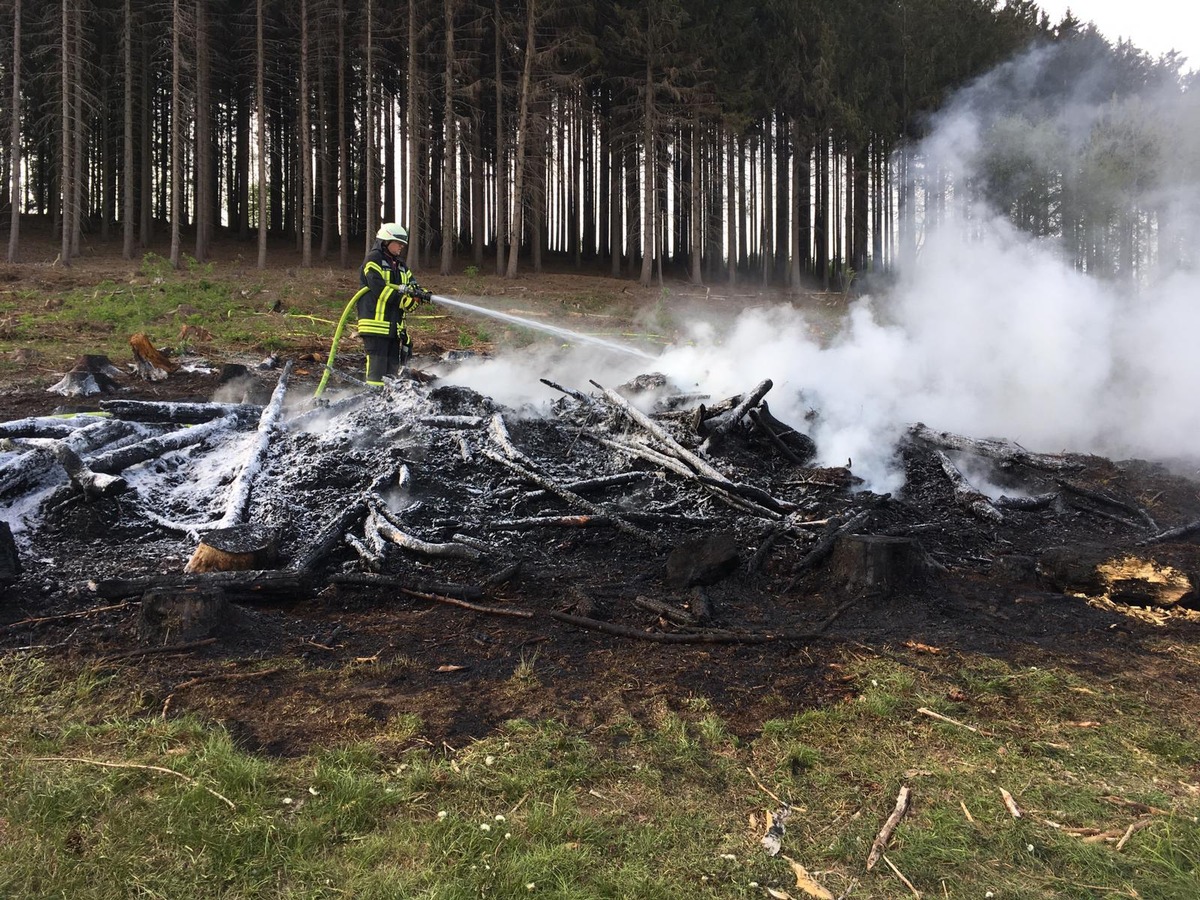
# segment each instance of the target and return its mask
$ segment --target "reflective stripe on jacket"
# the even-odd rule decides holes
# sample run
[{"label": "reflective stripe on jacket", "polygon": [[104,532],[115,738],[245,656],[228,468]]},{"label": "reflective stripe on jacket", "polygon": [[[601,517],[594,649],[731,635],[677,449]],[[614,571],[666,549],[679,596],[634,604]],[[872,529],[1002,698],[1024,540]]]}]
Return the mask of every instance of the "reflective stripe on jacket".
[{"label": "reflective stripe on jacket", "polygon": [[358,330],[360,334],[369,334],[387,337],[394,337],[404,330],[404,312],[416,305],[416,298],[406,289],[415,285],[411,270],[402,264],[386,256],[378,243],[368,254],[360,272],[361,287],[354,297],[358,314]]}]

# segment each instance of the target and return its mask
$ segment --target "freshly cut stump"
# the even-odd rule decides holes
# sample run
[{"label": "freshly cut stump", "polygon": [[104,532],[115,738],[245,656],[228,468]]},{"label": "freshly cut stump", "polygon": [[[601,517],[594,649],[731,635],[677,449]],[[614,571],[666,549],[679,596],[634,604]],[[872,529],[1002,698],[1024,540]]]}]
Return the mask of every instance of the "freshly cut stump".
[{"label": "freshly cut stump", "polygon": [[206,532],[183,571],[188,573],[269,569],[276,567],[278,556],[277,534],[274,530],[263,526],[249,525],[236,525],[229,527]]},{"label": "freshly cut stump", "polygon": [[847,534],[839,538],[832,554],[831,565],[836,574],[835,578],[851,592],[874,597],[887,597],[903,586],[910,583],[924,571],[924,554],[917,542],[909,538],[874,535]]},{"label": "freshly cut stump", "polygon": [[152,645],[165,645],[205,639],[213,635],[229,622],[232,612],[227,596],[218,588],[203,586],[186,586],[151,590],[143,595],[137,636],[142,643]]}]

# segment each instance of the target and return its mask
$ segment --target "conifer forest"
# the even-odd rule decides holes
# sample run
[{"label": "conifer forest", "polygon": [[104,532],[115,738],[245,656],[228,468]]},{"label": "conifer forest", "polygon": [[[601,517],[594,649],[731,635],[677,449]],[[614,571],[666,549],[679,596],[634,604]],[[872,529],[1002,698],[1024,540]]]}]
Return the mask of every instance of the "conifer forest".
[{"label": "conifer forest", "polygon": [[[986,207],[1032,235],[1058,242],[1077,268],[1105,277],[1134,279],[1148,264],[1188,254],[1180,223],[1193,211],[1169,185],[1200,181],[1200,156],[1176,129],[1196,118],[1194,76],[1178,53],[1154,58],[1128,42],[1114,42],[1070,15],[1055,23],[1031,0],[598,0],[58,0],[0,0],[0,185],[0,223],[10,263],[21,260],[21,231],[35,223],[62,239],[57,264],[69,265],[83,241],[108,243],[132,258],[155,237],[170,236],[171,262],[206,259],[217,236],[244,241],[260,267],[279,246],[311,264],[356,266],[381,221],[400,221],[410,229],[410,261],[448,273],[457,264],[509,275],[551,264],[653,282],[667,272],[699,282],[759,280],[764,284],[845,287],[853,277],[883,274],[918,250],[924,230],[941,218]],[[970,168],[958,168],[933,150],[929,139],[950,109],[1024,77],[1022,101],[987,105]],[[1092,111],[1082,127],[1056,114],[1068,100]]]}]

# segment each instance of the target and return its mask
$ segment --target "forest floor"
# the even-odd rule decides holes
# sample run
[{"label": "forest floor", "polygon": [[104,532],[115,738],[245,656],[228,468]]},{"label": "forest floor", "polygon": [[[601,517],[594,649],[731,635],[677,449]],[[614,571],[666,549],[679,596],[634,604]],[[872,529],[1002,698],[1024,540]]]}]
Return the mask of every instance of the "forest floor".
[{"label": "forest floor", "polygon": [[[948,487],[925,455],[908,458],[909,485],[895,498],[872,498],[837,490],[823,497],[838,510],[888,503],[877,532],[917,534],[940,566],[882,599],[849,595],[833,572],[804,568],[809,545],[782,543],[762,573],[739,572],[711,589],[716,623],[732,629],[800,624],[822,632],[809,638],[719,643],[661,643],[592,630],[545,616],[504,616],[426,600],[388,587],[331,583],[288,599],[251,603],[219,640],[174,654],[157,654],[139,642],[137,602],[107,604],[88,593],[89,580],[179,571],[191,546],[184,538],[169,544],[123,524],[119,499],[68,512],[33,542],[25,573],[0,601],[0,652],[39,650],[69,665],[117,667],[153,713],[194,714],[223,724],[247,750],[285,757],[384,734],[404,715],[420,720],[420,740],[432,747],[462,747],[516,720],[560,722],[602,741],[607,725],[627,717],[652,722],[672,711],[685,716],[699,698],[739,739],[754,740],[768,722],[853,701],[865,688],[846,674],[847,658],[901,660],[942,684],[957,718],[982,721],[1005,712],[957,688],[960,667],[986,658],[1017,670],[1063,670],[1095,692],[1112,685],[1145,697],[1146,715],[1200,721],[1200,694],[1193,691],[1200,638],[1195,590],[1174,610],[1088,601],[1048,582],[1036,564],[1048,546],[1100,547],[1110,555],[1148,554],[1197,580],[1200,552],[1193,535],[1146,550],[1128,515],[1071,507],[1054,513],[1010,513],[1004,525],[985,525],[955,507]],[[790,302],[812,309],[816,328],[833,330],[847,298],[819,293],[788,297],[747,287],[693,287],[680,280],[645,289],[631,281],[565,271],[503,279],[463,267],[451,277],[417,272],[423,285],[448,297],[485,298],[503,311],[618,340],[667,342],[695,303],[719,315],[761,303]],[[668,584],[661,557],[629,549],[630,539],[615,531],[580,530],[539,538],[530,572],[487,593],[487,606],[541,612],[592,612],[633,631],[677,633],[673,624],[630,603],[646,595],[686,607],[697,598]],[[0,266],[0,302],[8,319],[49,315],[95,285],[152,281],[144,266],[97,248],[66,269],[53,266],[54,247],[30,241],[26,263]],[[223,285],[254,284],[252,305],[331,321],[355,287],[356,272],[331,266],[254,268],[252,246],[225,245],[199,275]],[[94,336],[66,327],[41,331],[35,340],[1,337],[0,422],[51,414],[64,399],[46,391],[77,355],[94,351]],[[1144,510],[1163,529],[1200,520],[1200,482],[1148,463],[1080,457],[1072,479]],[[530,339],[518,330],[450,312],[416,328],[416,369],[456,349],[497,355]],[[256,363],[269,353],[296,361],[295,391],[316,382],[330,329],[322,328],[288,341],[200,347],[210,364]],[[158,383],[122,379],[122,400],[212,400],[216,374],[176,374]],[[451,517],[463,497],[447,484],[435,513]],[[772,462],[773,485],[792,484],[803,471]],[[170,338],[183,319],[146,323]],[[455,478],[462,468],[426,471],[427,480]],[[1200,758],[1189,765],[1193,781],[1200,781]]]}]

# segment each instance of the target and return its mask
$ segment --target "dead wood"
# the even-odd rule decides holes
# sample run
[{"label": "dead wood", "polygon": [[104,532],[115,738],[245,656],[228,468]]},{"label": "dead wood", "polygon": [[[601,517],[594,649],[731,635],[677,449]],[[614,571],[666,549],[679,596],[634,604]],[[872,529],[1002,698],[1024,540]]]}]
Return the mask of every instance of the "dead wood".
[{"label": "dead wood", "polygon": [[26,493],[35,485],[44,480],[54,472],[58,471],[54,455],[46,449],[38,448],[24,452],[0,464],[0,497],[17,496]]},{"label": "dead wood", "polygon": [[991,502],[997,507],[1003,509],[1013,509],[1027,511],[1045,508],[1053,504],[1059,495],[1056,491],[1028,497],[1013,497],[1003,496]]},{"label": "dead wood", "polygon": [[100,402],[101,409],[115,417],[130,421],[184,425],[197,424],[232,415],[241,420],[254,421],[262,416],[263,406],[251,404],[137,401],[129,400],[110,400]]},{"label": "dead wood", "polygon": [[772,548],[788,530],[784,525],[773,525],[764,532],[758,548],[746,565],[746,571],[752,574],[761,571]]},{"label": "dead wood", "polygon": [[186,428],[182,428],[107,452],[92,459],[89,464],[93,471],[106,474],[116,474],[136,464],[159,457],[163,454],[201,443],[214,436],[237,428],[244,420],[234,414]]},{"label": "dead wood", "polygon": [[206,532],[183,570],[189,573],[228,571],[262,570],[274,568],[278,558],[278,537],[275,529],[263,526],[249,525],[235,525]]},{"label": "dead wood", "polygon": [[488,420],[481,416],[432,415],[419,418],[420,423],[431,427],[451,429],[474,429],[482,427]]},{"label": "dead wood", "polygon": [[595,399],[579,391],[567,388],[545,378],[540,378],[540,382],[562,393],[575,399],[585,406],[592,407],[596,405]]},{"label": "dead wood", "polygon": [[480,585],[466,585],[447,583],[423,583],[387,575],[365,574],[341,574],[333,576],[328,579],[329,584],[372,587],[402,588],[426,594],[434,594],[466,600],[479,599],[483,597],[484,591]]},{"label": "dead wood", "polygon": [[[29,618],[8,624],[0,627],[0,631],[13,630],[28,626],[35,626],[47,623],[92,616],[107,612],[115,611],[128,608],[134,605],[131,601],[79,611],[51,616]],[[8,524],[0,522],[0,534]]]},{"label": "dead wood", "polygon": [[489,530],[504,531],[524,531],[547,527],[583,528],[592,527],[613,527],[615,523],[615,517],[603,515],[575,515],[573,516],[546,516],[504,520],[496,520],[486,523],[485,527]]},{"label": "dead wood", "polygon": [[118,390],[120,386],[114,379],[122,373],[105,355],[90,354],[80,356],[71,370],[56,384],[47,388],[47,392],[56,393],[67,397],[88,396],[103,393],[112,393]]},{"label": "dead wood", "polygon": [[1061,455],[1033,453],[1010,441],[994,439],[977,440],[946,432],[936,432],[921,423],[916,423],[909,431],[910,438],[933,448],[970,453],[992,459],[1005,464],[1018,464],[1041,470],[1056,472],[1074,470],[1082,467],[1081,463]]},{"label": "dead wood", "polygon": [[701,484],[710,487],[715,487],[761,506],[774,513],[781,515],[792,512],[800,508],[798,504],[776,498],[766,491],[749,484],[729,481],[718,482],[699,474],[696,478]]},{"label": "dead wood", "polygon": [[907,811],[910,797],[910,789],[906,786],[901,786],[894,809],[874,840],[866,862],[866,867],[868,871],[873,868],[885,851],[892,834]]},{"label": "dead wood", "polygon": [[644,428],[672,455],[679,459],[698,473],[720,482],[725,482],[729,479],[701,458],[685,448],[655,422],[631,404],[617,392],[604,387],[594,381],[589,382],[596,387],[630,419]]},{"label": "dead wood", "polygon": [[308,547],[296,556],[290,567],[294,571],[306,573],[343,542],[343,535],[365,518],[369,508],[368,498],[378,495],[392,482],[398,480],[398,472],[393,470],[385,472],[376,478],[357,499],[350,503],[326,525]]},{"label": "dead wood", "polygon": [[792,578],[781,592],[786,594],[793,588],[805,572],[821,562],[832,553],[838,537],[842,534],[855,531],[870,517],[876,507],[890,500],[890,495],[882,495],[870,508],[863,510],[848,518],[832,520],[826,528],[825,534],[819,539],[815,547],[799,562],[794,570]]},{"label": "dead wood", "polygon": [[82,493],[88,502],[124,493],[128,486],[124,479],[119,476],[93,472],[70,447],[63,443],[54,448],[53,453],[56,459],[66,472],[71,481]]},{"label": "dead wood", "polygon": [[97,662],[104,663],[118,661],[151,655],[163,655],[181,653],[187,653],[217,643],[217,637],[210,637],[204,639],[154,647],[148,647],[116,652],[100,657]]},{"label": "dead wood", "polygon": [[108,579],[88,583],[87,589],[101,598],[110,599],[142,595],[149,590],[163,588],[185,588],[190,586],[205,585],[217,587],[235,599],[264,598],[289,599],[308,591],[310,585],[299,572],[265,570],[259,571],[196,573],[177,573],[128,579]]},{"label": "dead wood", "polygon": [[680,625],[693,626],[698,623],[696,616],[684,609],[649,597],[638,595],[632,601],[633,605],[639,608],[652,613]]},{"label": "dead wood", "polygon": [[205,786],[193,778],[175,770],[159,766],[127,763],[114,763],[86,758],[70,757],[32,757],[29,761],[38,762],[74,762],[107,768],[151,771],[158,773],[171,775],[191,784],[199,787],[225,803],[232,809],[236,808],[233,802],[221,794]]},{"label": "dead wood", "polygon": [[411,597],[458,607],[485,614],[513,618],[532,619],[536,615],[531,611],[518,608],[509,608],[478,604],[448,596],[420,592],[404,588],[398,588],[399,592]]},{"label": "dead wood", "polygon": [[781,434],[765,421],[759,410],[750,410],[749,417],[759,433],[765,436],[769,442],[780,455],[797,465],[805,465],[808,461],[797,454],[783,441]]},{"label": "dead wood", "polygon": [[369,530],[375,530],[385,539],[407,550],[427,556],[475,561],[481,557],[480,551],[460,543],[433,543],[424,541],[397,528],[381,517],[376,516],[368,520]]},{"label": "dead wood", "polygon": [[145,333],[136,333],[130,337],[129,342],[135,363],[135,370],[138,377],[150,381],[159,381],[164,380],[179,367],[161,351],[156,348]]},{"label": "dead wood", "polygon": [[761,382],[729,412],[703,423],[707,434],[699,449],[700,454],[706,455],[718,448],[720,443],[732,430],[740,425],[742,420],[750,410],[759,404],[763,397],[773,387],[773,382],[768,379]]},{"label": "dead wood", "polygon": [[[583,493],[640,482],[656,477],[651,473],[640,471],[625,472],[589,479],[572,482],[564,485],[566,490],[576,493]],[[540,489],[525,493],[525,499],[538,499],[548,495],[547,491]]]},{"label": "dead wood", "polygon": [[225,527],[246,522],[250,493],[281,415],[293,361],[288,360],[284,367],[270,401],[263,410],[259,423],[256,439],[229,492],[225,513],[218,525]]},{"label": "dead wood", "polygon": [[955,501],[977,518],[993,523],[1003,522],[1004,516],[991,502],[988,498],[972,486],[966,478],[943,451],[935,449],[934,454],[939,461],[944,472],[952,485]]},{"label": "dead wood", "polygon": [[[578,495],[565,489],[548,478],[530,470],[509,459],[484,447],[482,452],[485,456],[562,499],[572,505],[577,506],[596,516],[608,516],[606,512]],[[662,547],[666,544],[660,538],[626,521],[619,516],[613,516],[613,527],[624,533],[634,536],[656,547]]]},{"label": "dead wood", "polygon": [[65,437],[94,420],[90,416],[78,415],[66,418],[47,416],[34,416],[0,423],[0,438],[60,438]]},{"label": "dead wood", "polygon": [[1062,489],[1072,494],[1103,504],[1107,505],[1140,519],[1148,528],[1158,531],[1159,527],[1146,510],[1141,507],[1121,500],[1096,490],[1093,490],[1060,478],[1055,481]]},{"label": "dead wood", "polygon": [[1200,531],[1200,520],[1198,520],[1164,531],[1137,543],[1141,546],[1173,540],[1180,538],[1187,537]]}]

